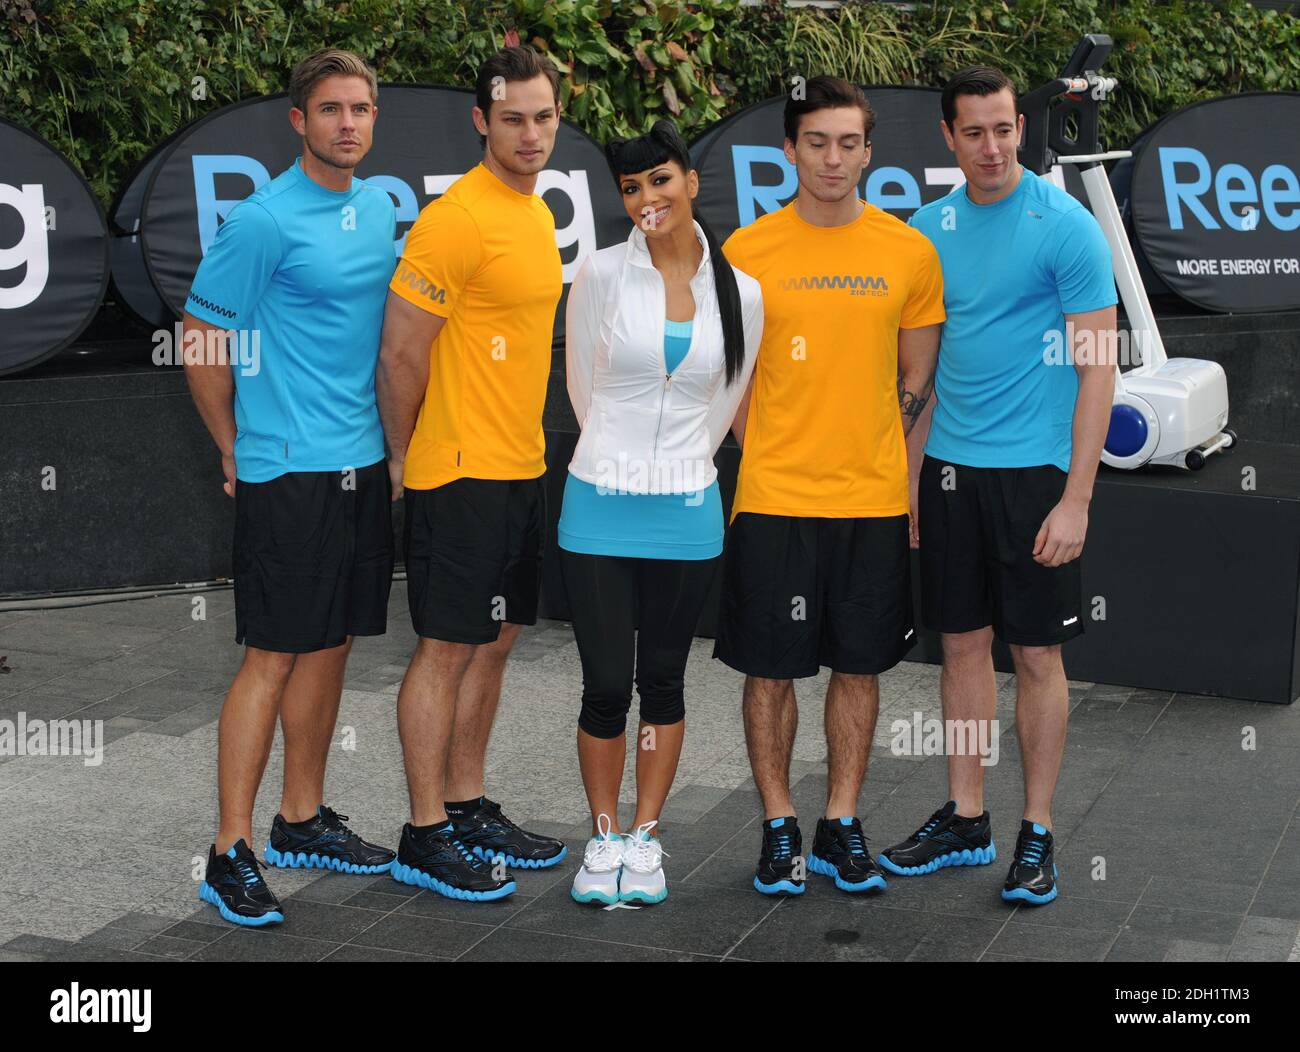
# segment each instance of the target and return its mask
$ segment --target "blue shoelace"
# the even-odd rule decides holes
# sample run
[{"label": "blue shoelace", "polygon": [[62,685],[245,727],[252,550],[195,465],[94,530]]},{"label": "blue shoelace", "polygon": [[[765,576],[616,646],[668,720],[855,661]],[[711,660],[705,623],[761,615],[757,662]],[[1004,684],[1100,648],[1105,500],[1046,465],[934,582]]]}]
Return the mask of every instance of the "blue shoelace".
[{"label": "blue shoelace", "polygon": [[257,871],[259,864],[256,859],[240,856],[232,860],[232,867],[236,875],[245,886],[252,887],[257,885],[261,879]]},{"label": "blue shoelace", "polygon": [[863,836],[858,827],[849,827],[849,831],[845,835],[849,852],[852,856],[859,857],[865,857],[867,854]]},{"label": "blue shoelace", "polygon": [[773,859],[784,859],[790,857],[792,853],[792,841],[789,833],[773,830],[768,830],[769,844],[773,849],[772,854]]},{"label": "blue shoelace", "polygon": [[1018,847],[1018,854],[1022,863],[1029,866],[1040,867],[1044,859],[1047,846],[1047,839],[1033,835],[1022,835],[1022,839]]}]

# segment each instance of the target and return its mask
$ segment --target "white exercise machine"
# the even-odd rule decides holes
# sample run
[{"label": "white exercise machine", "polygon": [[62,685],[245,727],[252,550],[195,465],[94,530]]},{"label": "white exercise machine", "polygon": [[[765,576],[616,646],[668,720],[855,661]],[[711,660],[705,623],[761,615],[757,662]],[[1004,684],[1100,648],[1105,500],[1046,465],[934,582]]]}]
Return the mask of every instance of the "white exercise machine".
[{"label": "white exercise machine", "polygon": [[1020,158],[1025,167],[1045,176],[1058,164],[1077,167],[1093,214],[1100,225],[1111,249],[1116,284],[1128,318],[1129,334],[1116,349],[1129,348],[1140,352],[1140,364],[1123,372],[1125,354],[1116,357],[1116,384],[1110,425],[1101,460],[1112,467],[1130,469],[1153,463],[1199,470],[1209,455],[1236,445],[1236,433],[1226,429],[1229,407],[1226,374],[1217,362],[1167,356],[1103,162],[1132,156],[1130,151],[1101,151],[1098,133],[1099,108],[1117,81],[1097,73],[1113,47],[1110,36],[1090,33],[1082,39],[1059,77],[1023,96],[1019,106],[1026,119]]}]

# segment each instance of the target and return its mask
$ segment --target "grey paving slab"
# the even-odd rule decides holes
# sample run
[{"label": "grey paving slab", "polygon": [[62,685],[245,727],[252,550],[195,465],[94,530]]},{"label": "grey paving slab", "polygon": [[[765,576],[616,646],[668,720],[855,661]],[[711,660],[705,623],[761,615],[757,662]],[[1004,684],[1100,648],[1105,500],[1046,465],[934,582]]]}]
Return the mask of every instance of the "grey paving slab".
[{"label": "grey paving slab", "polygon": [[493,930],[493,925],[452,921],[409,914],[400,915],[387,914],[348,941],[356,945],[419,954],[429,957],[455,958]]},{"label": "grey paving slab", "polygon": [[[93,664],[96,659],[59,652],[38,652],[23,650],[7,644],[0,644],[0,655],[5,657],[8,671],[0,674],[0,697],[6,698],[33,688],[74,671]],[[72,693],[67,691],[56,691],[60,694]]]},{"label": "grey paving slab", "polygon": [[459,957],[460,961],[499,962],[516,961],[544,963],[551,962],[675,962],[706,961],[710,958],[678,951],[536,932],[498,929],[492,932]]},{"label": "grey paving slab", "polygon": [[1292,919],[1251,915],[1244,918],[1229,951],[1227,959],[1247,961],[1288,961],[1300,937],[1300,923]]},{"label": "grey paving slab", "polygon": [[876,908],[863,897],[845,895],[830,888],[817,893],[810,891],[797,898],[780,900],[760,925],[746,935],[735,948],[735,955],[753,961],[885,961],[904,960],[919,947],[927,932],[940,922],[936,916],[885,907]]},{"label": "grey paving slab", "polygon": [[1074,960],[1097,961],[1105,959],[1117,937],[1118,932],[1084,931],[1041,924],[1007,924],[989,946],[991,952],[1048,960]]},{"label": "grey paving slab", "polygon": [[1139,903],[1133,910],[1126,923],[1128,930],[1139,934],[1144,933],[1176,939],[1230,946],[1242,924],[1242,919],[1239,915],[1143,904]]},{"label": "grey paving slab", "polygon": [[505,922],[505,927],[685,952],[722,956],[735,945],[772,907],[772,902],[748,889],[732,889],[700,884],[683,883],[670,890],[670,899],[662,904],[636,909],[605,910],[593,904],[582,910],[571,900],[569,887],[553,887],[530,906]]},{"label": "grey paving slab", "polygon": [[344,944],[332,949],[320,961],[325,962],[370,963],[428,963],[431,959],[429,955],[411,953],[353,944]]},{"label": "grey paving slab", "polygon": [[57,619],[49,618],[29,619],[0,630],[0,653],[15,650],[92,659],[117,657],[158,642],[172,634],[175,629],[133,625],[88,623],[66,616]]},{"label": "grey paving slab", "polygon": [[155,936],[133,948],[140,952],[156,956],[179,959],[187,959],[203,948],[207,943],[164,935]]},{"label": "grey paving slab", "polygon": [[986,917],[952,916],[948,915],[935,918],[914,948],[905,959],[909,961],[978,961],[1002,929],[1005,920]]},{"label": "grey paving slab", "polygon": [[214,941],[198,948],[188,958],[193,960],[208,961],[306,962],[320,960],[340,944],[286,935],[275,937],[263,931],[238,929],[231,931]]},{"label": "grey paving slab", "polygon": [[81,938],[79,945],[86,946],[103,946],[111,949],[124,950],[134,949],[142,943],[148,941],[153,937],[149,933],[116,926],[108,926]]}]

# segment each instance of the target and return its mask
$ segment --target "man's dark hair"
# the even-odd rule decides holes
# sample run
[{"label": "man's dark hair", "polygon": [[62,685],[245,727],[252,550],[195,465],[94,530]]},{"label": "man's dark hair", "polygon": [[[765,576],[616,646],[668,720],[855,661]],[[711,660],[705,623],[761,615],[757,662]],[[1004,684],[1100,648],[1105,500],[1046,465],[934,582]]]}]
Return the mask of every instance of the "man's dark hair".
[{"label": "man's dark hair", "polygon": [[531,80],[544,74],[550,82],[557,107],[560,101],[560,73],[550,59],[529,46],[513,46],[502,49],[485,61],[478,71],[476,81],[476,103],[487,121],[494,100],[493,89],[496,84]]},{"label": "man's dark hair", "polygon": [[876,120],[873,109],[861,89],[841,78],[827,75],[819,75],[808,80],[804,86],[803,98],[797,99],[792,95],[786,102],[784,112],[784,135],[791,142],[797,142],[800,120],[806,114],[829,108],[857,107],[862,111],[864,123],[864,142],[868,142]]},{"label": "man's dark hair", "polygon": [[948,80],[943,89],[941,99],[943,118],[949,129],[953,129],[956,113],[956,101],[959,96],[968,95],[986,97],[1004,90],[1010,90],[1014,102],[1017,92],[1010,78],[999,69],[985,66],[972,66],[959,71]]}]

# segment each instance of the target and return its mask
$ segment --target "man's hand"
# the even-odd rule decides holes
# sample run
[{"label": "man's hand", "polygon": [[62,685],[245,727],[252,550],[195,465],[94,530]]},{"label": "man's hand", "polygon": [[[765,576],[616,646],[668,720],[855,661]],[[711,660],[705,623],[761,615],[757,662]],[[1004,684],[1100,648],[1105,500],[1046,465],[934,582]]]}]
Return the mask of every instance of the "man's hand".
[{"label": "man's hand", "polygon": [[395,502],[403,497],[404,491],[403,483],[404,465],[404,458],[398,459],[390,456],[387,461],[392,493],[391,500]]},{"label": "man's hand", "polygon": [[235,496],[236,478],[236,465],[233,453],[229,454],[222,454],[221,458],[222,468],[225,478],[223,485],[223,489],[227,495],[233,498]]},{"label": "man's hand", "polygon": [[1088,514],[1088,503],[1066,496],[1055,506],[1044,521],[1036,537],[1033,554],[1035,561],[1044,566],[1056,567],[1077,559],[1082,552],[1087,528]]}]

